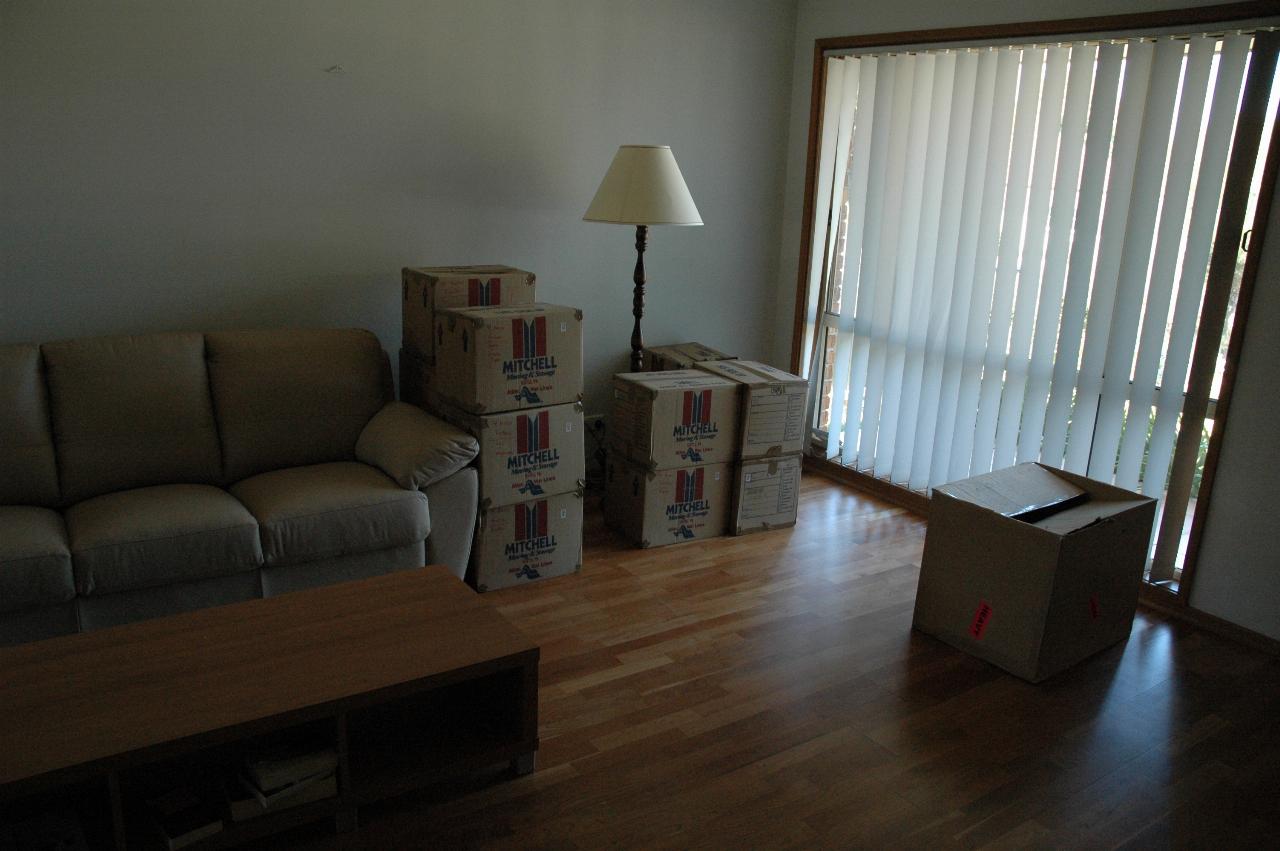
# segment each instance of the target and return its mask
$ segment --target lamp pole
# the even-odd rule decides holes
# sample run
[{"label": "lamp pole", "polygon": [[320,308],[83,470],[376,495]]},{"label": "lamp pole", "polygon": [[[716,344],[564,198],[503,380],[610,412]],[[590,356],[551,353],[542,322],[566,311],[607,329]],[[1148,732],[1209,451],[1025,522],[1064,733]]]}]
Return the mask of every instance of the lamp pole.
[{"label": "lamp pole", "polygon": [[634,287],[633,294],[633,309],[634,323],[631,338],[631,354],[630,367],[632,372],[639,372],[644,368],[643,357],[643,344],[641,332],[641,319],[643,315],[644,295],[646,280],[643,258],[647,243],[647,225],[637,225],[635,247],[638,254],[633,276]]}]

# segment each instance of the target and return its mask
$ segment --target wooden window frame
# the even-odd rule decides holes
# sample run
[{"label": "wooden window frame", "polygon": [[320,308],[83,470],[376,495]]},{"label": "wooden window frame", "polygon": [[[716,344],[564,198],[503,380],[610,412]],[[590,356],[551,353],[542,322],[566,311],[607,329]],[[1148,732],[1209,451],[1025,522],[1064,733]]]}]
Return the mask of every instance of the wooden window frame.
[{"label": "wooden window frame", "polygon": [[[791,371],[800,373],[805,354],[802,350],[807,308],[809,274],[813,258],[810,239],[816,210],[816,177],[827,54],[835,51],[973,41],[1028,39],[1188,27],[1202,28],[1280,16],[1280,3],[1273,0],[1252,1],[1154,12],[821,38],[814,45],[801,236],[790,357]],[[1189,610],[1190,597],[1234,386],[1280,164],[1280,126],[1276,127],[1269,144],[1224,367],[1201,484],[1192,520],[1178,591],[1143,582],[1142,599],[1158,608],[1174,611]],[[805,455],[805,468],[851,485],[927,517],[929,497],[826,459]]]}]

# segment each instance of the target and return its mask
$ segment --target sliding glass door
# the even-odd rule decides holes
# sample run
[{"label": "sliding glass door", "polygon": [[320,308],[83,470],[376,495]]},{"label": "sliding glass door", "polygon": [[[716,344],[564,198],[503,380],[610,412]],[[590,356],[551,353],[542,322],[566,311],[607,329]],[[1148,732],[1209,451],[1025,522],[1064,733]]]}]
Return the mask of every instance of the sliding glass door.
[{"label": "sliding glass door", "polygon": [[1196,496],[1240,276],[1241,238],[1251,218],[1275,109],[1277,34],[1235,32],[1029,44],[965,45],[936,50],[872,50],[825,57],[814,191],[806,321],[814,446],[827,459],[901,488],[924,493],[938,484],[1026,461],[1038,461],[1162,498],[1161,529],[1153,549],[1152,580],[1174,580],[1189,506]]}]

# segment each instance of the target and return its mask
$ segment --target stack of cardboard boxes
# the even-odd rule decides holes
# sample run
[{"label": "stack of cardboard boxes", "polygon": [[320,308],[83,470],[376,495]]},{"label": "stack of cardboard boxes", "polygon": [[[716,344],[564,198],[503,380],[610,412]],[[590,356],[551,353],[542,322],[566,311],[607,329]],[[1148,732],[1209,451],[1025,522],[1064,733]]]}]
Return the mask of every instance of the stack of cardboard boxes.
[{"label": "stack of cardboard boxes", "polygon": [[616,374],[610,434],[611,459],[606,472],[605,512],[610,525],[644,547],[722,535],[727,527],[734,535],[795,525],[802,460],[806,385],[803,379],[764,364],[737,360],[702,344],[688,343],[646,350],[654,370],[686,363],[687,358],[707,356],[688,365],[695,368]]},{"label": "stack of cardboard boxes", "polygon": [[737,383],[739,390],[739,427],[734,472],[734,493],[730,524],[733,534],[739,534],[793,526],[796,521],[805,428],[805,406],[807,385],[804,379],[762,363],[739,360],[699,362],[698,369]]},{"label": "stack of cardboard boxes", "polygon": [[704,371],[691,369],[662,372],[621,373],[614,376],[610,437],[610,458],[606,470],[605,512],[607,523],[644,548],[722,535],[727,524],[738,415],[737,384]]},{"label": "stack of cardboard boxes", "polygon": [[534,301],[534,275],[519,270],[496,266],[404,270],[404,345],[400,358],[402,398],[470,432],[479,439],[480,523],[473,549],[471,578],[478,591],[493,590],[578,571],[582,553],[582,491],[585,468],[583,432],[581,310]]}]

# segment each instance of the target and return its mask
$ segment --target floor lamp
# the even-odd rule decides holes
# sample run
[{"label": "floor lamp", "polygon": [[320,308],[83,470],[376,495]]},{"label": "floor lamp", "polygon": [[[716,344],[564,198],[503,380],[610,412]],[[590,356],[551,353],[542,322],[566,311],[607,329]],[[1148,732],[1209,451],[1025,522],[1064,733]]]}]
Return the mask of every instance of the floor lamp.
[{"label": "floor lamp", "polygon": [[644,301],[645,276],[643,257],[647,242],[647,230],[650,225],[672,225],[697,226],[703,223],[669,146],[624,145],[619,148],[584,217],[584,221],[635,225],[637,259],[633,277],[633,310],[634,322],[631,340],[631,372],[644,370],[641,324]]}]

